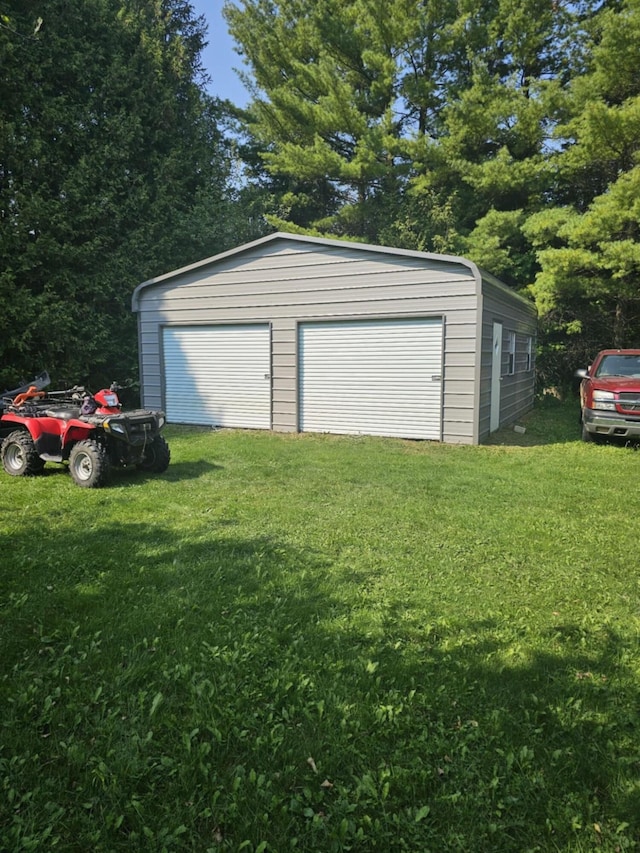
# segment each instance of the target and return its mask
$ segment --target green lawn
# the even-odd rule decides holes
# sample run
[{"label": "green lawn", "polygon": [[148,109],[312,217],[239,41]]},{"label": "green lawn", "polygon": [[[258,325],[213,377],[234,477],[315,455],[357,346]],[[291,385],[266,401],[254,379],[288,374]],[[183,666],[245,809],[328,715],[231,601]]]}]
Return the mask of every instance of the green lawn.
[{"label": "green lawn", "polygon": [[533,413],[524,436],[505,430],[487,447],[462,447],[384,439],[171,428],[172,466],[158,478],[120,471],[106,490],[80,490],[63,470],[48,466],[42,477],[18,480],[0,473],[0,726],[0,851],[132,851],[434,851],[623,851],[640,849],[639,454],[630,449],[580,443],[575,408],[551,402]]}]

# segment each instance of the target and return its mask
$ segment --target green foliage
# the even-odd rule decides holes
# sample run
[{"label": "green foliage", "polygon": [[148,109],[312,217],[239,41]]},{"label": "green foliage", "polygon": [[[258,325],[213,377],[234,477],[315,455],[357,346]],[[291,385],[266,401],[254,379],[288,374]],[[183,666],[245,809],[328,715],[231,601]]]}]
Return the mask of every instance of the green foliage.
[{"label": "green foliage", "polygon": [[63,382],[136,377],[135,321],[129,309],[132,289],[142,280],[254,238],[274,228],[467,256],[517,289],[531,288],[542,316],[539,368],[559,386],[602,345],[637,344],[640,339],[638,186],[640,0],[561,2],[554,0],[439,0],[427,3],[405,0],[227,0],[224,11],[246,67],[245,78],[255,97],[247,111],[217,102],[204,93],[199,57],[206,33],[187,0],[4,0],[0,22],[0,230],[0,387],[46,367]]},{"label": "green foliage", "polygon": [[179,429],[169,431],[174,463],[161,478],[120,472],[109,489],[86,494],[58,469],[24,481],[0,475],[1,547],[9,555],[0,580],[3,654],[0,669],[0,819],[3,850],[139,851],[379,851],[634,850],[640,833],[637,790],[638,654],[637,570],[629,559],[635,545],[636,497],[619,486],[635,474],[640,457],[629,448],[586,445],[577,440],[577,402],[564,406],[548,400],[528,420],[526,434],[499,433],[490,447],[459,447],[384,439]]},{"label": "green foliage", "polygon": [[[637,44],[640,33],[640,2],[631,0],[618,3],[503,0],[417,4],[411,0],[394,0],[383,7],[369,0],[311,2],[307,0],[249,0],[242,4],[226,3],[227,18],[253,79],[255,98],[248,119],[272,194],[271,224],[424,250],[465,254],[519,290],[532,286],[542,317],[542,357],[556,373],[569,370],[573,359],[594,345],[636,343],[640,334],[640,313],[637,309],[637,150],[640,137]],[[600,335],[593,335],[594,311],[599,312]]]},{"label": "green foliage", "polygon": [[[230,153],[220,128],[220,107],[205,95],[199,83],[199,55],[204,39],[201,22],[193,20],[191,7],[181,0],[146,3],[121,0],[58,0],[19,2],[12,0],[2,6],[9,23],[0,28],[0,49],[3,98],[0,103],[0,296],[5,307],[0,318],[0,385],[43,367],[74,382],[94,376],[133,376],[137,370],[135,320],[129,307],[132,290],[140,281],[233,244],[239,234],[231,220]],[[42,19],[37,33],[32,35],[35,20]]]},{"label": "green foliage", "polygon": [[640,339],[640,295],[638,291],[640,252],[640,174],[637,157],[640,135],[640,99],[638,54],[633,45],[640,30],[640,3],[630,0],[617,9],[605,8],[597,18],[596,38],[589,67],[584,74],[575,78],[567,96],[568,120],[557,128],[557,137],[567,140],[563,150],[554,155],[557,172],[569,204],[537,213],[526,224],[524,231],[535,245],[541,269],[532,290],[541,311],[545,316],[562,315],[572,327],[582,319],[585,302],[598,309],[600,329],[591,354],[604,346],[637,346]]},{"label": "green foliage", "polygon": [[[290,181],[290,217],[295,226],[437,251],[458,247],[476,249],[493,271],[507,267],[518,287],[531,282],[535,257],[520,228],[505,242],[504,226],[490,232],[491,225],[539,209],[552,179],[545,148],[557,107],[559,83],[578,65],[585,37],[578,25],[578,11],[547,0],[455,3],[447,1],[425,4],[396,0],[382,8],[369,0],[353,0],[349,3],[251,0],[240,7],[228,2],[225,8],[230,27],[253,74],[255,98],[248,125],[255,136],[268,172]],[[306,208],[306,217],[296,204],[296,181],[317,188],[327,180],[332,190],[324,195],[324,213]],[[287,220],[287,206],[277,214],[279,221]]]},{"label": "green foliage", "polygon": [[463,253],[480,265],[513,286],[532,279],[534,271],[533,260],[522,230],[525,216],[522,210],[506,211],[498,211],[492,208],[477,224],[470,236],[465,240]]},{"label": "green foliage", "polygon": [[[596,197],[585,214],[559,209],[530,218],[527,227],[539,249],[539,256],[543,269],[536,285],[538,302],[542,310],[550,310],[564,294],[583,295],[591,299],[612,304],[625,300],[632,301],[638,298],[637,282],[640,269],[640,166],[622,174],[604,195]],[[561,245],[549,245],[549,228],[553,229],[553,241]]]},{"label": "green foliage", "polygon": [[291,207],[307,208],[306,200],[299,196],[320,193],[325,207],[316,211],[308,209],[306,219],[294,219],[295,224],[317,227],[319,220],[331,217],[322,227],[335,233],[374,238],[377,230],[375,213],[370,210],[385,187],[385,199],[397,193],[398,122],[393,109],[396,65],[392,52],[390,34],[392,17],[381,15],[378,5],[362,0],[346,3],[329,0],[313,3],[283,2],[276,4],[255,0],[240,8],[226,3],[225,12],[231,29],[253,71],[256,99],[248,114],[249,128],[261,146],[261,156],[268,172],[285,181]]}]

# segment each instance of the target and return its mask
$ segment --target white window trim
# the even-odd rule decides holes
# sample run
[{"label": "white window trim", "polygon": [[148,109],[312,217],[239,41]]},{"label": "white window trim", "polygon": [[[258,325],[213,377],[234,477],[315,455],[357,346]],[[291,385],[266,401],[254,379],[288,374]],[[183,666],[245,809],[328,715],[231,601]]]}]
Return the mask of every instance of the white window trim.
[{"label": "white window trim", "polygon": [[529,372],[533,369],[533,337],[529,335],[526,338],[526,371]]},{"label": "white window trim", "polygon": [[516,331],[508,331],[508,375],[514,375],[516,371]]}]

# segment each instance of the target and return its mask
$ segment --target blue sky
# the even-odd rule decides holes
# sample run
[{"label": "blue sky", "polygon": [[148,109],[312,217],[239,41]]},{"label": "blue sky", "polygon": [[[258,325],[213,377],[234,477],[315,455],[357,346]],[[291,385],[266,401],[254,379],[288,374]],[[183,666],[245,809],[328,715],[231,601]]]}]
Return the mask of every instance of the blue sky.
[{"label": "blue sky", "polygon": [[209,90],[212,95],[228,99],[239,106],[245,106],[249,99],[249,95],[233,69],[242,67],[241,58],[234,52],[232,40],[227,30],[227,26],[221,12],[224,0],[190,0],[197,16],[203,15],[208,25],[208,33],[207,37],[209,42],[202,55],[203,63],[212,79]]}]

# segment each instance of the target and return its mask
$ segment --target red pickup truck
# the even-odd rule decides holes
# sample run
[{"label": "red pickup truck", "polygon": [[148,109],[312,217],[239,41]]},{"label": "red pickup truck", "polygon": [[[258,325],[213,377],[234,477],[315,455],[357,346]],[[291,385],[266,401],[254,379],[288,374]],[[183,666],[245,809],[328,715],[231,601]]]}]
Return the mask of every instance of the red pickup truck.
[{"label": "red pickup truck", "polygon": [[617,438],[632,440],[640,440],[640,349],[613,349],[600,351],[587,370],[578,370],[576,374],[581,378],[580,391],[582,437],[584,441],[593,441]]}]

